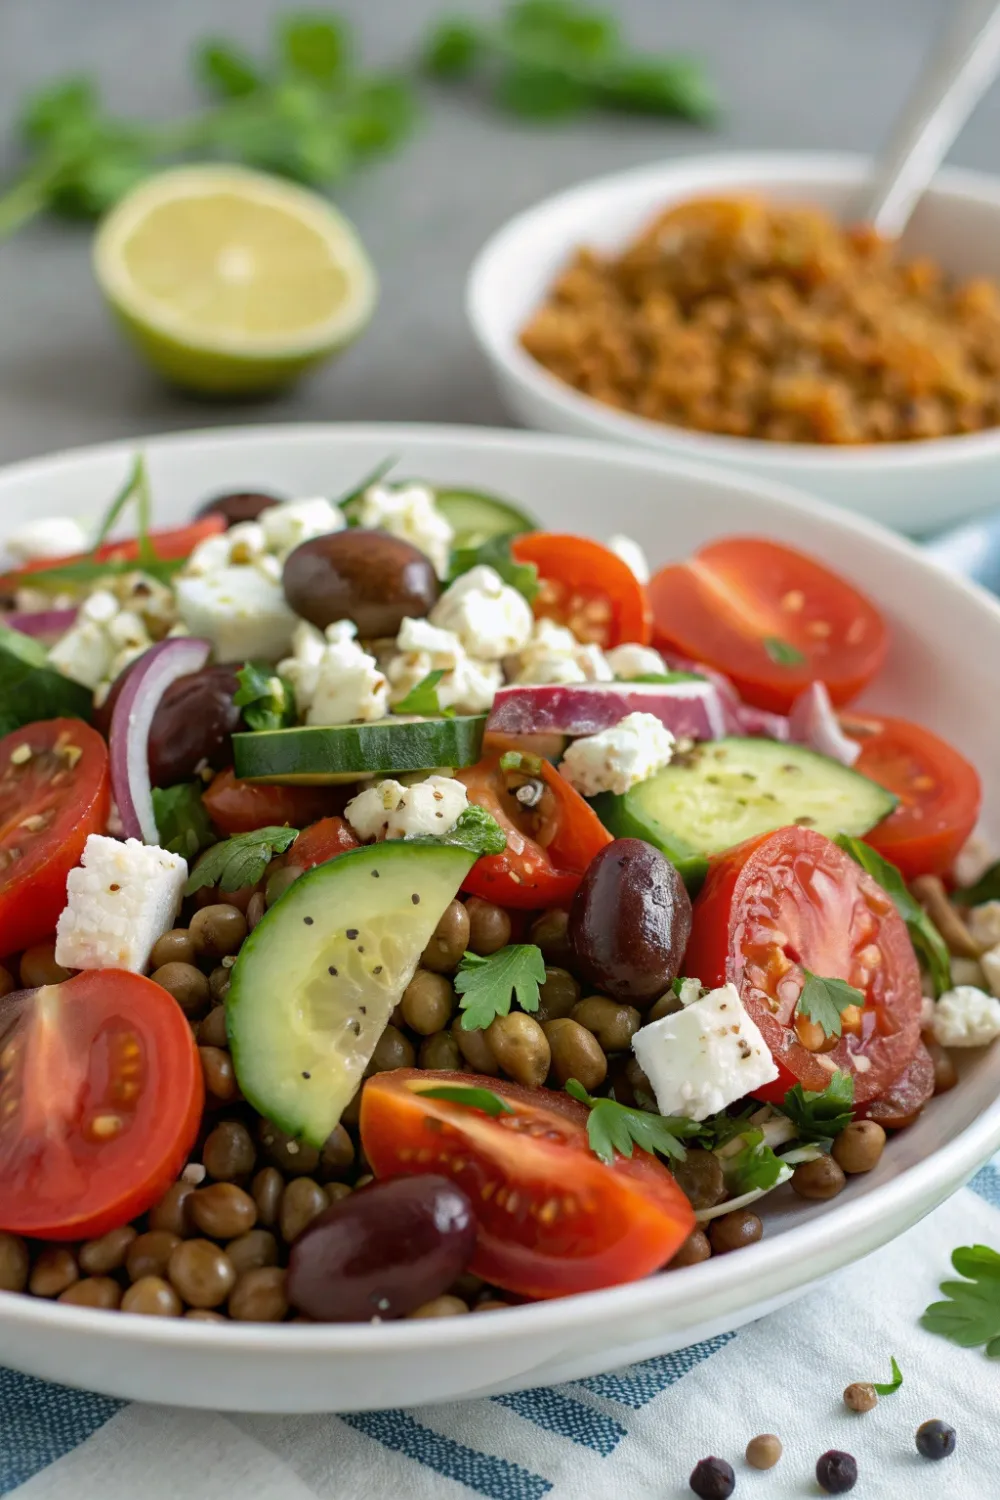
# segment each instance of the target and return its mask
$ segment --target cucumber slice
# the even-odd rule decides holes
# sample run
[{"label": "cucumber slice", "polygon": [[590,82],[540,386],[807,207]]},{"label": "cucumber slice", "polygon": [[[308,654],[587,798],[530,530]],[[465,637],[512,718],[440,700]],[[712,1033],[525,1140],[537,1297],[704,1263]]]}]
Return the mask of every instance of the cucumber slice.
[{"label": "cucumber slice", "polygon": [[235,773],[239,778],[259,782],[316,785],[352,782],[374,775],[473,766],[480,757],[487,715],[432,719],[396,717],[367,723],[335,726],[308,726],[234,734],[233,739]]},{"label": "cucumber slice", "polygon": [[373,1051],[440,918],[474,862],[475,855],[460,847],[392,841],[355,849],[302,875],[268,912],[246,940],[231,971],[226,1007],[228,1033],[237,1081],[251,1105],[280,1128],[320,1148],[356,1090]]},{"label": "cucumber slice", "polygon": [[435,492],[437,505],[451,524],[455,532],[453,547],[455,551],[477,547],[494,536],[519,534],[538,529],[538,522],[507,502],[484,492],[467,490],[436,488]]},{"label": "cucumber slice", "polygon": [[841,833],[859,837],[890,813],[898,802],[894,795],[864,776],[812,750],[761,738],[729,738],[699,744],[664,770],[622,796],[603,794],[592,802],[603,824],[618,837],[641,837],[662,850],[691,885],[702,881],[709,857],[757,835],[798,822],[832,838]]}]

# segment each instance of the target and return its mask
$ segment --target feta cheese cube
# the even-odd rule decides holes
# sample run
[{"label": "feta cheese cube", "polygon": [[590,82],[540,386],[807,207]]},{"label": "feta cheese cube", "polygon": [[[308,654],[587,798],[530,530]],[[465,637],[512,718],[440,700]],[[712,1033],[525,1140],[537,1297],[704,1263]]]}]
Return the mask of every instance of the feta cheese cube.
[{"label": "feta cheese cube", "polygon": [[615,534],[608,539],[607,547],[626,564],[638,580],[644,585],[649,583],[651,575],[650,567],[642,548],[636,541],[624,534]]},{"label": "feta cheese cube", "polygon": [[992,899],[974,908],[970,912],[966,924],[971,935],[979,948],[984,950],[992,948],[1000,944],[1000,901]]},{"label": "feta cheese cube", "polygon": [[458,578],[437,601],[430,613],[430,621],[455,633],[470,656],[485,660],[498,660],[522,649],[531,638],[534,621],[532,609],[521,593],[505,584],[499,574],[490,566],[476,566]]},{"label": "feta cheese cube", "polygon": [[115,651],[103,624],[84,618],[73,625],[65,635],[50,648],[49,664],[70,679],[94,690],[110,675]]},{"label": "feta cheese cube", "polygon": [[406,787],[394,779],[387,779],[362,791],[346,805],[345,817],[361,841],[402,838],[419,834],[442,835],[452,831],[467,804],[467,793],[464,784],[452,778],[436,774]]},{"label": "feta cheese cube", "polygon": [[146,968],[154,943],[172,927],[180,907],[188,870],[185,858],[131,838],[124,842],[94,833],[87,838],[80,866],[70,871],[67,881],[67,903],[58,920],[55,951],[57,963],[72,969],[118,968],[140,973]]},{"label": "feta cheese cube", "polygon": [[302,621],[293,632],[294,656],[279,663],[278,671],[290,681],[294,689],[298,714],[309,725],[333,725],[384,718],[388,712],[388,684],[374,657],[365,652],[356,639],[356,625],[346,620],[332,623],[324,634]]},{"label": "feta cheese cube", "polygon": [[636,1058],[649,1079],[661,1114],[684,1116],[700,1122],[779,1077],[779,1071],[756,1024],[745,1010],[735,986],[729,983],[636,1032],[632,1044]]},{"label": "feta cheese cube", "polygon": [[980,958],[980,965],[990,992],[995,996],[1000,997],[1000,944],[997,945],[983,953]]},{"label": "feta cheese cube", "polygon": [[90,545],[87,532],[77,519],[69,517],[49,517],[31,520],[7,535],[4,542],[4,548],[11,558],[21,563],[37,560],[57,559],[86,552]]},{"label": "feta cheese cube", "polygon": [[369,488],[362,497],[359,513],[359,522],[362,527],[382,530],[409,542],[430,559],[440,577],[447,575],[454,531],[444,514],[438,509],[433,491],[426,486],[417,483],[394,487],[376,485]]},{"label": "feta cheese cube", "polygon": [[323,496],[289,501],[269,508],[261,512],[260,521],[268,551],[283,559],[301,543],[314,537],[342,530],[346,524],[343,512]]},{"label": "feta cheese cube", "polygon": [[1000,1000],[972,986],[964,985],[943,993],[935,1004],[931,1025],[935,1040],[942,1046],[953,1048],[968,1048],[989,1045],[1000,1033]]},{"label": "feta cheese cube", "polygon": [[108,625],[117,615],[121,607],[120,603],[114,594],[105,589],[98,589],[86,598],[81,605],[78,614],[78,620],[82,619],[104,626]]},{"label": "feta cheese cube", "polygon": [[219,570],[196,576],[185,575],[176,580],[177,606],[182,622],[192,635],[206,637],[212,642],[217,660],[221,662],[244,661],[255,657],[272,662],[287,653],[298,620],[286,603],[280,583],[270,580],[254,567],[228,566]]},{"label": "feta cheese cube", "polygon": [[606,661],[617,680],[633,680],[638,677],[653,674],[665,674],[668,670],[665,662],[660,653],[651,648],[635,643],[625,643],[606,652]]},{"label": "feta cheese cube", "polygon": [[203,576],[215,573],[228,566],[230,561],[230,545],[227,531],[207,537],[195,547],[185,563],[184,572],[186,576]]},{"label": "feta cheese cube", "polygon": [[637,712],[626,716],[610,729],[573,741],[567,749],[559,768],[561,774],[586,798],[605,791],[622,795],[669,764],[675,743],[673,734],[652,714]]}]

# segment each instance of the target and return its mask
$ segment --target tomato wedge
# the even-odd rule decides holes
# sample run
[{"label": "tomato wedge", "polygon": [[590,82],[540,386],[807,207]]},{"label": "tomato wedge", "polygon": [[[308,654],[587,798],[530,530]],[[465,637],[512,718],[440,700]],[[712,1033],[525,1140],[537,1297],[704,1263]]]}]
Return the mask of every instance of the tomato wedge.
[{"label": "tomato wedge", "polygon": [[274,784],[259,784],[237,779],[230,768],[215,776],[203,795],[203,803],[214,825],[227,836],[253,831],[266,826],[289,826],[305,829],[307,825],[341,809],[345,801],[343,788],[316,787]]},{"label": "tomato wedge", "polygon": [[340,854],[358,847],[358,843],[345,820],[339,817],[331,816],[320,820],[303,830],[294,841],[281,861],[285,866],[305,871],[334,858]]},{"label": "tomato wedge", "polygon": [[[57,569],[69,564],[85,561],[110,562],[137,562],[140,554],[140,542],[136,537],[119,541],[106,542],[93,552],[70,555],[58,558],[41,558],[24,563],[17,569],[0,576],[0,586],[9,589],[29,580],[32,574]],[[169,561],[186,558],[200,542],[226,529],[224,517],[213,513],[182,527],[149,531],[148,538],[159,560]]]},{"label": "tomato wedge", "polygon": [[840,717],[845,733],[861,742],[862,752],[854,768],[896,794],[900,800],[893,812],[865,836],[865,841],[898,867],[908,881],[922,874],[945,874],[974,828],[978,818],[981,801],[981,783],[977,771],[958,751],[927,729],[903,719],[851,714]]},{"label": "tomato wedge", "polygon": [[[745,842],[714,861],[694,908],[692,932],[682,969],[712,988],[731,980],[763,1036],[781,1073],[779,1079],[757,1092],[765,1100],[778,1102],[796,1081],[809,1090],[823,1090],[836,1068],[852,1074],[858,1105],[879,1097],[913,1060],[920,1041],[922,1002],[919,968],[905,925],[884,890],[828,838],[804,827],[791,827]],[[821,978],[841,978],[865,994],[865,1005],[845,1024],[843,1036],[827,1051],[810,1051],[799,1038],[810,1033],[796,1012],[806,970]]]},{"label": "tomato wedge", "polygon": [[858,1113],[859,1118],[874,1120],[888,1130],[904,1129],[913,1123],[933,1096],[935,1089],[935,1072],[933,1058],[922,1040],[913,1059],[900,1076],[892,1081],[878,1098],[864,1105]]},{"label": "tomato wedge", "polygon": [[[530,1298],[550,1298],[594,1290],[644,1277],[665,1265],[695,1227],[693,1210],[668,1170],[642,1149],[605,1166],[590,1149],[587,1137],[588,1108],[564,1095],[526,1088],[503,1080],[467,1074],[403,1069],[369,1078],[361,1095],[360,1128],[363,1147],[377,1177],[439,1173],[457,1182],[471,1198],[478,1222],[477,1250],[469,1269],[489,1282]],[[463,1104],[422,1096],[420,1091],[437,1086],[483,1087],[502,1098],[512,1112],[493,1117]]]},{"label": "tomato wedge", "polygon": [[101,736],[80,720],[64,718],[38,722],[21,728],[0,739],[0,957],[50,937],[66,901],[66,877],[78,862],[89,834],[105,830],[110,804],[110,787],[107,746]]},{"label": "tomato wedge", "polygon": [[730,538],[705,546],[687,562],[666,567],[653,576],[649,589],[654,622],[653,643],[667,652],[707,664],[726,674],[749,705],[786,714],[795,699],[814,680],[825,682],[834,704],[846,703],[869,683],[884,662],[889,638],[880,613],[853,586],[809,556],[779,544],[756,538]]},{"label": "tomato wedge", "polygon": [[14,993],[0,1005],[0,1229],[47,1239],[68,1240],[98,1236],[148,1210],[181,1171],[198,1132],[203,1102],[202,1072],[192,1032],[183,1012],[167,991],[147,978],[124,971],[106,970],[81,973],[60,984]]},{"label": "tomato wedge", "polygon": [[531,910],[570,903],[590,862],[612,838],[588,804],[548,761],[521,756],[521,765],[506,771],[501,763],[509,757],[488,756],[474,766],[454,772],[467,788],[469,800],[490,812],[507,833],[508,845],[503,854],[479,858],[463,884],[463,890],[508,908]]},{"label": "tomato wedge", "polygon": [[626,642],[649,643],[651,631],[651,617],[646,591],[626,563],[598,542],[576,536],[541,532],[517,536],[511,543],[512,556],[519,562],[536,564],[541,585],[533,606],[536,617],[551,618],[571,628],[579,640],[606,649]]}]

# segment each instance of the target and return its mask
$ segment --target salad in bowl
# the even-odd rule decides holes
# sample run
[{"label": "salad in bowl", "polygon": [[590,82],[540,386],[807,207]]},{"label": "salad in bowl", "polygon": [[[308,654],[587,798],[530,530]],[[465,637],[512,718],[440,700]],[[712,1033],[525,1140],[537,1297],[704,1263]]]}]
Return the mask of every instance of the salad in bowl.
[{"label": "salad in bowl", "polygon": [[185,526],[157,527],[145,465],[137,458],[96,533],[69,517],[25,523],[7,537],[0,659],[0,1290],[95,1309],[201,1321],[378,1323],[502,1310],[685,1270],[761,1240],[773,1201],[831,1201],[879,1163],[888,1141],[959,1080],[953,1054],[1000,1036],[1000,874],[974,835],[981,800],[978,769],[929,728],[851,704],[880,677],[890,633],[876,602],[822,561],[772,535],[729,535],[653,572],[636,542],[543,530],[519,499],[402,475],[388,465],[338,499],[237,492],[209,496]]}]

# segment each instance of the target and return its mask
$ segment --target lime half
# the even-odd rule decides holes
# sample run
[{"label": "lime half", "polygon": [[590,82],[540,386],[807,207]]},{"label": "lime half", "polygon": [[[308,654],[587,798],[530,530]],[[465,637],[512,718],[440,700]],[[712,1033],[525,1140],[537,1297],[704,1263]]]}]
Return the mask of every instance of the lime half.
[{"label": "lime half", "polygon": [[102,222],[95,239],[93,260],[96,277],[109,304],[154,367],[175,384],[204,393],[222,395],[261,392],[283,386],[354,340],[368,322],[378,294],[375,273],[354,227],[322,197],[277,178],[230,166],[176,168],[151,177],[126,196]]}]

